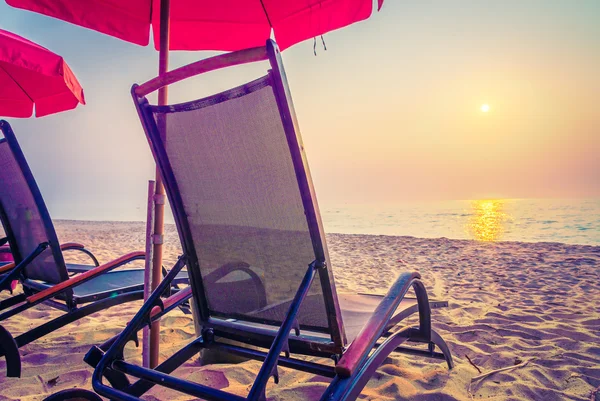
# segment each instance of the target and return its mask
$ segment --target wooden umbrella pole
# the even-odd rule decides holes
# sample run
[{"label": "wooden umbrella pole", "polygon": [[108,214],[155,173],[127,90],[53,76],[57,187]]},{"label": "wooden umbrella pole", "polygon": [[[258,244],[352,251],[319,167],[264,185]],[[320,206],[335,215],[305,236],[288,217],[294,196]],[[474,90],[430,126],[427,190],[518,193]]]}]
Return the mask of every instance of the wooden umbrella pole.
[{"label": "wooden umbrella pole", "polygon": [[[154,236],[152,280],[152,291],[158,286],[162,278],[162,262],[163,250],[162,246],[164,235],[164,220],[165,190],[160,172],[157,166],[156,173],[155,202]],[[170,0],[162,0],[160,3],[160,36],[159,59],[159,75],[165,74],[168,69],[170,22]],[[155,368],[159,362],[159,346],[160,322],[157,321],[152,324],[150,338],[150,368]],[[158,104],[163,105],[167,104],[168,91],[166,86],[159,89],[158,94]],[[161,132],[165,133],[166,120],[162,119],[159,123],[163,125],[161,128]]]},{"label": "wooden umbrella pole", "polygon": [[[144,302],[148,299],[151,293],[152,277],[152,259],[153,251],[154,211],[155,181],[150,180],[148,183],[148,196],[146,228],[146,248],[145,246],[146,256],[144,274]],[[148,327],[144,325],[142,340],[142,365],[147,368],[150,366],[150,331]]]}]

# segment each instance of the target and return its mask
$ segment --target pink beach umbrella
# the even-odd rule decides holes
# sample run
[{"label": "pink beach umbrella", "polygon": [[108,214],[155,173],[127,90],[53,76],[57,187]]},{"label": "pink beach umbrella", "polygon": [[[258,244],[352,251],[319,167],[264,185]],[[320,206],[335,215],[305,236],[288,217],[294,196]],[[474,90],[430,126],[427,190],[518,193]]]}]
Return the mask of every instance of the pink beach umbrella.
[{"label": "pink beach umbrella", "polygon": [[[126,0],[5,0],[9,5],[43,14],[104,33],[140,45],[148,45],[152,28],[155,48],[159,50],[159,75],[166,73],[168,69],[168,50],[192,50],[234,51],[264,45],[273,32],[280,49],[284,50],[297,43],[368,18],[372,12],[373,0]],[[152,289],[156,288],[160,281],[162,262],[162,240],[153,244],[152,277]],[[154,238],[162,238],[164,221],[164,201],[155,204]],[[155,367],[158,362],[158,343],[159,321],[152,325],[150,367]],[[157,169],[155,196],[164,198],[164,189],[160,175]],[[158,93],[158,105],[167,104],[167,87],[162,87]],[[378,0],[378,11],[382,6],[384,0]]]},{"label": "pink beach umbrella", "polygon": [[73,73],[62,57],[22,37],[0,29],[0,116],[26,118],[32,116],[35,105],[35,117],[39,117],[75,108],[79,103],[85,104],[83,90]]},{"label": "pink beach umbrella", "polygon": [[[35,105],[36,117],[40,117],[75,108],[79,103],[85,104],[83,89],[62,57],[37,44],[10,32],[0,29],[0,116],[7,117],[27,118],[32,116]],[[0,262],[9,262],[13,260],[8,245],[1,245],[0,250]],[[10,288],[14,290],[17,282],[13,281]]]},{"label": "pink beach umbrella", "polygon": [[[264,45],[273,30],[278,46],[283,50],[299,42],[368,18],[372,11],[373,0],[170,0],[170,41],[169,46],[171,50],[203,50],[232,51]],[[37,12],[85,27],[143,46],[148,45],[152,28],[155,48],[159,50],[161,19],[161,0],[5,0],[9,5]],[[382,6],[384,0],[378,0],[378,9]]]}]

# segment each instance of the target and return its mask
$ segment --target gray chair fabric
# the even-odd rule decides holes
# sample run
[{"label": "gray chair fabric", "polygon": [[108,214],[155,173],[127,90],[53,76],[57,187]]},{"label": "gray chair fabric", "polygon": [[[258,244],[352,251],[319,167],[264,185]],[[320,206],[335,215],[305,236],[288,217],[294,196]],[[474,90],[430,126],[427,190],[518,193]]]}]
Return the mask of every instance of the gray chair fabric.
[{"label": "gray chair fabric", "polygon": [[[247,84],[205,99],[174,106],[152,106],[158,129],[166,140],[163,144],[176,181],[203,278],[220,266],[233,261],[244,261],[261,277],[267,292],[267,309],[293,297],[308,267],[316,258],[293,162],[273,88],[271,74]],[[327,332],[328,320],[324,301],[304,305],[299,320],[300,325]],[[211,314],[227,316],[231,313],[220,304],[221,299],[210,286],[203,286]],[[267,320],[275,324],[281,324],[288,310],[274,307],[268,317],[248,314],[236,317]],[[311,294],[324,298],[318,278],[311,288]]]},{"label": "gray chair fabric", "polygon": [[[94,295],[98,295],[111,292],[118,293],[143,290],[143,284],[144,270],[140,269],[128,269],[126,270],[111,271],[98,276],[75,287],[73,291],[75,299],[89,297]],[[31,280],[26,280],[24,284],[39,291],[53,287],[47,283]],[[180,272],[174,280],[174,284],[183,284],[187,283],[188,277],[186,272]]]},{"label": "gray chair fabric", "polygon": [[[12,253],[16,262],[19,262],[37,248],[40,243],[51,241],[51,245],[25,268],[24,275],[28,278],[55,284],[68,279],[68,273],[61,253],[55,251],[58,246],[53,228],[47,226],[43,220],[43,214],[48,212],[40,209],[40,205],[36,202],[34,192],[39,192],[35,183],[27,180],[25,174],[30,173],[28,166],[20,164],[9,144],[8,139],[1,139],[0,144],[0,204],[0,216],[4,224],[8,226],[15,240],[11,246],[16,247],[17,251]],[[16,146],[17,153],[21,153],[17,143],[11,145]]]}]

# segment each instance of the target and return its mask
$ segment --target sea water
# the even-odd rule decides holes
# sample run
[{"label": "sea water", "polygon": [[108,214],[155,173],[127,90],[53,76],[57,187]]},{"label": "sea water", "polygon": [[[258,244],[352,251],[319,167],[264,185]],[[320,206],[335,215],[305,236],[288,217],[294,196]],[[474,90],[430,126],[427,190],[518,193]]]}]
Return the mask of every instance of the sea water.
[{"label": "sea water", "polygon": [[559,200],[555,199],[488,199],[435,202],[320,205],[325,232],[334,233],[399,235],[429,238],[473,239],[483,241],[559,242],[573,244],[600,245],[600,199]]},{"label": "sea water", "polygon": [[[485,200],[471,200],[409,203],[333,204],[319,203],[324,229],[328,233],[391,235],[430,238],[472,239],[483,241],[557,242],[572,244],[600,245],[600,199],[582,199],[568,200],[546,199],[489,199]],[[101,210],[92,208],[83,213],[68,214],[52,213],[60,218],[83,220],[108,221],[143,221],[146,212],[141,209],[134,215],[112,210],[102,214],[90,215],[90,210]],[[167,223],[173,223],[173,219],[167,207],[165,219]],[[4,235],[0,224],[0,238]]]}]

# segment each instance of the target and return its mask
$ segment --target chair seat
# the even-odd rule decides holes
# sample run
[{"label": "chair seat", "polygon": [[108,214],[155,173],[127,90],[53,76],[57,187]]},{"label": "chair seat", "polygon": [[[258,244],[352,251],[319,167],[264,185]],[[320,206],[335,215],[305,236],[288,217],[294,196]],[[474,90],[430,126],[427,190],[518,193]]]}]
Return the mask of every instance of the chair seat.
[{"label": "chair seat", "polygon": [[[67,263],[66,265],[69,273],[82,273],[93,269],[97,267],[98,266],[93,265],[75,264],[71,263]],[[0,268],[5,265],[10,263],[14,263],[11,261],[0,261]]]},{"label": "chair seat", "polygon": [[[143,289],[144,273],[144,269],[130,269],[126,270],[111,271],[100,275],[73,288],[74,299],[79,303],[84,303],[131,291],[138,291]],[[23,284],[31,288],[36,291],[46,290],[54,285],[32,280],[25,280]],[[188,284],[188,279],[187,272],[180,272],[172,283],[175,284]],[[64,295],[60,295],[56,297],[64,300]]]},{"label": "chair seat", "polygon": [[[352,342],[356,337],[362,328],[372,315],[379,304],[383,297],[379,295],[343,293],[338,293],[338,298],[342,314],[343,323],[348,343]],[[410,298],[404,298],[398,307],[396,314],[416,304],[416,299]]]},{"label": "chair seat", "polygon": [[92,265],[82,264],[66,263],[67,269],[70,273],[80,273],[85,272],[93,269],[97,266]]},{"label": "chair seat", "polygon": [[[361,294],[349,293],[337,293],[348,344],[356,337],[364,325],[370,318],[382,299],[382,295]],[[316,327],[319,322],[315,321],[311,321],[311,317],[316,316],[320,319],[321,314],[313,312],[324,308],[324,302],[322,294],[310,294],[304,300],[299,313],[304,322],[313,323]],[[253,317],[267,320],[273,320],[285,313],[289,308],[291,300],[267,307],[249,314]],[[417,304],[416,298],[404,298],[398,307],[395,316]],[[446,302],[442,302],[430,301],[430,307],[448,306]]]},{"label": "chair seat", "polygon": [[[90,270],[91,270],[98,266],[91,265],[77,264],[68,263],[66,264],[68,272],[71,273],[81,273]],[[0,268],[5,265],[10,263],[14,263],[11,261],[0,261]]]}]

